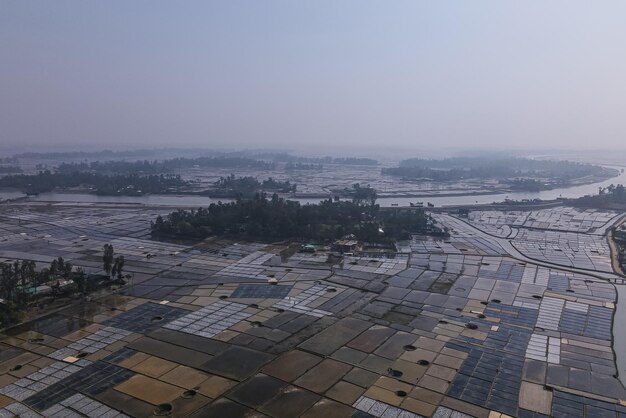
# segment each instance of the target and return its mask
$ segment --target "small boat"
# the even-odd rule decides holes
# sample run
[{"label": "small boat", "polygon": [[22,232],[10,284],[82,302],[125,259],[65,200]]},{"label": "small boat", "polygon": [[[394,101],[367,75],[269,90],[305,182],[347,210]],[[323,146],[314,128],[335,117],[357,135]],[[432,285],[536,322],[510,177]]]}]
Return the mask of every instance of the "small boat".
[{"label": "small boat", "polygon": [[391,206],[397,207],[398,205],[399,207],[398,203],[392,203]]},{"label": "small boat", "polygon": [[423,202],[417,202],[415,203],[411,202],[410,205],[412,207],[419,207],[419,208],[423,207]]}]

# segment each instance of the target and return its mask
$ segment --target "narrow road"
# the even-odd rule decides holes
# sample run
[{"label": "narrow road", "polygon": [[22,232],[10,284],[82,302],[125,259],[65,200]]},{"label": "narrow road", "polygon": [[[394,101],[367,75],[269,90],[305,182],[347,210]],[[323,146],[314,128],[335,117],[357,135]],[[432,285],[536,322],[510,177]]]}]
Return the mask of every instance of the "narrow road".
[{"label": "narrow road", "polygon": [[480,237],[496,243],[513,258],[532,264],[548,268],[552,268],[590,276],[614,282],[623,280],[622,278],[613,273],[595,271],[582,269],[568,266],[564,266],[544,261],[533,259],[526,256],[517,250],[512,244],[509,239],[494,236],[487,233],[464,221],[447,214],[437,214],[433,216],[444,224],[450,227],[456,231],[469,236]]}]

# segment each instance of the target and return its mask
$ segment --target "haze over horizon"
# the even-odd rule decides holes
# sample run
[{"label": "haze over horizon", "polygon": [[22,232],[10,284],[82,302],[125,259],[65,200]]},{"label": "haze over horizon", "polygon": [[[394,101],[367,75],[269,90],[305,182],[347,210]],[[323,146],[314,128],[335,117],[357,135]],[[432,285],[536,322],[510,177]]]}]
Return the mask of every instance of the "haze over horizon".
[{"label": "haze over horizon", "polygon": [[626,3],[616,1],[482,2],[443,1],[426,3],[406,1],[286,2],[209,2],[115,1],[103,2],[8,0],[0,2],[0,149],[54,148],[111,149],[152,147],[255,148],[400,148],[625,149],[626,57],[624,51]]}]

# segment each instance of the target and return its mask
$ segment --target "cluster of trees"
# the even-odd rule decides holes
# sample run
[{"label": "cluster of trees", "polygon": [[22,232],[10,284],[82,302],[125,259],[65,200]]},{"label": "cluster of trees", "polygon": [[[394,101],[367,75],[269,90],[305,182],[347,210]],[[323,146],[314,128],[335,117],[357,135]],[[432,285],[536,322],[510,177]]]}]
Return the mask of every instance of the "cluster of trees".
[{"label": "cluster of trees", "polygon": [[[619,227],[614,226],[611,228],[612,236],[613,240],[616,245],[617,249],[617,259],[619,263],[622,274],[626,274],[626,223],[622,223]],[[625,191],[622,185],[620,193],[624,194]],[[622,197],[622,202],[624,202],[624,197]],[[616,188],[618,186],[613,186]]]},{"label": "cluster of trees", "polygon": [[235,157],[220,156],[216,157],[178,158],[161,160],[125,161],[121,160],[101,161],[74,163],[63,163],[58,166],[57,171],[61,173],[72,173],[78,171],[82,172],[103,173],[110,173],[151,174],[170,173],[180,169],[197,167],[210,168],[248,168],[266,170],[272,169],[276,166],[272,163],[265,162],[255,159],[243,157]]},{"label": "cluster of trees", "polygon": [[[82,293],[86,293],[95,289],[99,284],[93,280],[89,281],[87,276],[81,268],[74,269],[74,265],[60,257],[52,261],[49,266],[36,271],[36,262],[29,260],[16,260],[11,263],[0,263],[0,324],[5,325],[18,319],[30,300],[36,295],[35,289],[39,286],[46,284],[50,284],[52,297],[61,292],[59,279],[72,280],[74,284],[70,289]],[[123,281],[123,272],[125,261],[123,255],[115,257],[113,245],[105,244],[103,250],[103,269],[106,274],[104,282],[99,283],[112,283],[111,279],[116,279],[118,283]]]},{"label": "cluster of trees", "polygon": [[281,199],[275,193],[269,200],[265,194],[257,194],[251,199],[233,202],[212,204],[208,207],[195,210],[178,210],[169,214],[164,218],[159,215],[151,225],[152,234],[157,237],[194,238],[201,239],[212,235],[221,236],[225,235],[270,240],[301,240],[330,241],[352,234],[359,240],[376,243],[385,243],[400,239],[407,239],[411,233],[442,233],[440,229],[435,226],[430,216],[420,210],[409,210],[381,211],[374,201],[364,196],[359,196],[360,202],[341,202],[329,200],[316,204],[302,205],[298,202]]},{"label": "cluster of trees", "polygon": [[169,175],[150,175],[144,176],[133,174],[103,175],[105,174],[81,172],[61,172],[53,173],[46,170],[34,175],[26,175],[22,174],[5,176],[0,178],[0,187],[10,187],[19,189],[28,194],[34,194],[52,191],[57,188],[69,188],[81,186],[87,186],[92,188],[94,193],[101,195],[140,195],[148,193],[164,193],[190,184],[179,176]]},{"label": "cluster of trees", "polygon": [[363,187],[358,183],[357,183],[352,186],[352,189],[345,190],[347,194],[352,197],[352,201],[357,205],[365,205],[374,206],[377,199],[377,194],[374,188],[370,187],[370,185]]},{"label": "cluster of trees", "polygon": [[23,171],[22,170],[19,166],[1,165],[0,166],[0,174],[13,173],[20,173]]},{"label": "cluster of trees", "polygon": [[[61,256],[51,262],[49,266],[37,271],[35,262],[28,260],[17,260],[12,263],[0,263],[0,269],[2,272],[2,283],[9,283],[13,282],[25,288],[30,287],[35,287],[47,282],[55,278],[60,278],[69,279],[73,271],[73,266],[70,262],[65,261]],[[4,284],[1,288],[5,289]]]},{"label": "cluster of trees", "polygon": [[576,206],[602,208],[606,208],[611,209],[611,208],[623,210],[626,203],[626,187],[621,184],[616,185],[612,184],[605,188],[599,187],[599,195],[589,196],[585,196],[571,201],[572,204]]},{"label": "cluster of trees", "polygon": [[424,159],[414,158],[401,161],[399,167],[387,168],[382,168],[382,174],[412,178],[426,178],[436,181],[452,181],[473,178],[509,178],[513,177],[538,178],[550,178],[559,179],[565,182],[577,178],[593,175],[607,177],[618,173],[614,170],[609,170],[597,165],[586,164],[567,161],[552,161],[521,158],[500,158],[496,159],[484,157],[458,157],[460,158],[432,159]]},{"label": "cluster of trees", "polygon": [[621,184],[616,185],[612,184],[604,188],[599,188],[599,195],[604,197],[614,202],[619,203],[626,203],[626,188]]},{"label": "cluster of trees", "polygon": [[267,152],[265,153],[258,153],[254,155],[254,157],[266,160],[270,160],[276,162],[282,162],[296,164],[300,163],[303,164],[312,164],[321,165],[326,164],[349,165],[378,165],[378,161],[370,158],[348,157],[332,157],[328,156],[322,157],[308,157],[296,156],[282,152]]},{"label": "cluster of trees", "polygon": [[515,179],[504,182],[509,185],[512,190],[516,190],[534,192],[543,191],[541,190],[546,190],[550,187],[543,182],[536,179],[524,178],[520,179]]},{"label": "cluster of trees", "polygon": [[297,184],[292,184],[288,181],[280,181],[274,180],[271,176],[267,180],[263,180],[261,184],[261,189],[264,191],[278,192],[285,193],[291,193],[297,190]]},{"label": "cluster of trees", "polygon": [[[13,159],[21,158],[38,159],[63,160],[105,159],[116,160],[152,157],[156,158],[175,155],[182,156],[189,156],[189,158],[176,158],[147,162],[156,166],[172,168],[192,167],[196,165],[206,167],[241,168],[273,168],[276,162],[316,164],[365,165],[377,165],[378,161],[370,158],[348,157],[304,157],[296,156],[283,152],[261,152],[253,150],[232,152],[214,151],[203,149],[192,150],[188,149],[167,148],[163,149],[142,149],[122,151],[116,151],[106,150],[90,152],[79,151],[75,152],[57,152],[45,153],[29,152],[16,155]],[[69,170],[73,171],[78,168],[92,170],[109,170],[108,165],[113,172],[115,169],[111,163],[119,163],[117,173],[122,171],[118,169],[129,169],[135,162],[113,161],[106,161],[98,163],[92,163],[69,164]],[[158,169],[157,173],[164,172]],[[200,158],[193,157],[200,155]],[[138,161],[139,164],[145,161]]]},{"label": "cluster of trees", "polygon": [[69,161],[70,160],[105,160],[142,159],[148,158],[159,159],[163,159],[172,158],[173,156],[194,158],[201,157],[248,157],[255,158],[256,152],[250,151],[227,151],[211,150],[199,148],[181,148],[167,147],[169,148],[147,149],[141,149],[117,151],[107,150],[89,151],[49,152],[28,152],[15,155],[13,158],[20,158]]},{"label": "cluster of trees", "polygon": [[114,247],[110,244],[105,244],[103,248],[103,270],[110,276],[117,277],[118,281],[123,279],[123,269],[125,264],[125,260],[123,255],[115,257],[114,254]]},{"label": "cluster of trees", "polygon": [[[237,177],[233,174],[229,176],[220,178],[214,185],[219,191],[219,196],[234,196],[239,194],[244,195],[248,195],[252,194],[258,190],[260,186],[260,184],[256,178],[251,176]],[[218,196],[218,193],[213,194]]]},{"label": "cluster of trees", "polygon": [[[20,314],[34,294],[33,289],[52,280],[65,279],[78,275],[84,277],[84,274],[81,269],[74,273],[72,264],[60,257],[51,261],[50,266],[37,271],[35,262],[30,260],[17,260],[12,263],[0,263],[0,321],[3,325],[19,318]],[[52,284],[52,290],[53,294],[58,290],[59,286]]]},{"label": "cluster of trees", "polygon": [[28,152],[15,155],[14,158],[52,159],[56,160],[69,159],[103,158],[120,158],[135,157],[159,154],[165,150],[145,149],[139,149],[137,150],[115,151],[110,150],[92,151],[79,151],[57,152],[46,152],[42,153],[36,152]]},{"label": "cluster of trees", "polygon": [[0,297],[6,301],[19,301],[22,299],[21,294],[18,289],[25,289],[33,284],[36,286],[40,281],[39,276],[35,271],[35,263],[31,261],[20,262],[19,260],[12,263],[0,263]]},{"label": "cluster of trees", "polygon": [[210,194],[215,197],[249,197],[260,191],[287,193],[295,192],[297,186],[287,181],[278,181],[270,177],[266,180],[259,182],[256,178],[251,176],[237,177],[233,174],[226,177],[221,177],[214,185],[216,190],[212,191]]},{"label": "cluster of trees", "polygon": [[20,173],[23,171],[19,165],[19,160],[14,157],[5,157],[0,159],[0,174],[13,173]]}]

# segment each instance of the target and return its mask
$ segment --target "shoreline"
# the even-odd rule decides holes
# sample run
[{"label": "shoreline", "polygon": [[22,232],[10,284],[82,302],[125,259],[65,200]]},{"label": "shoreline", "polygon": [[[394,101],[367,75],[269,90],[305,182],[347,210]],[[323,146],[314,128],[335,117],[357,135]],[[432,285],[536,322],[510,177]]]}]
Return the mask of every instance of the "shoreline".
[{"label": "shoreline", "polygon": [[[439,193],[435,190],[420,192],[379,192],[378,199],[403,199],[407,198],[426,199],[444,198],[449,197],[455,198],[460,197],[479,197],[502,194],[535,193],[547,192],[558,189],[566,189],[590,185],[604,182],[621,175],[621,170],[615,166],[602,166],[611,171],[610,175],[597,177],[584,181],[577,182],[576,179],[566,185],[556,185],[540,190],[523,190],[504,187],[492,190],[477,189],[466,191],[453,189]],[[52,194],[87,195],[97,198],[138,198],[154,196],[159,197],[202,197],[216,200],[223,199],[235,199],[237,196],[212,196],[206,191],[189,191],[154,193],[147,193],[139,195],[126,195],[122,194],[100,195],[88,189],[59,189],[41,193],[34,196],[48,193]],[[280,197],[288,199],[331,199],[336,196],[346,200],[349,196],[330,193],[300,193],[296,192],[292,194],[285,194],[277,193]],[[0,194],[4,192],[12,194],[20,193],[24,195],[6,199],[0,198],[0,203],[17,199],[28,199],[30,196],[13,187],[1,187]],[[260,193],[270,194],[274,192],[261,191]],[[440,182],[445,185],[450,182]]]},{"label": "shoreline", "polygon": [[609,246],[611,254],[611,264],[615,273],[623,277],[626,277],[626,273],[623,268],[623,267],[619,261],[619,249],[613,237],[613,232],[614,228],[618,228],[626,222],[626,214],[624,214],[621,219],[620,219],[609,228],[607,232],[607,242]]}]

